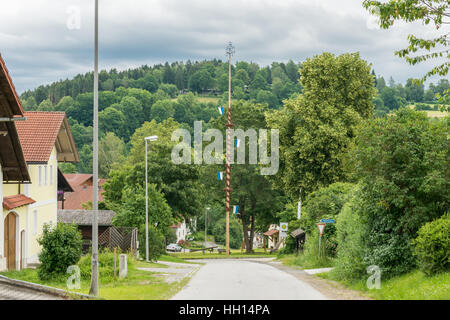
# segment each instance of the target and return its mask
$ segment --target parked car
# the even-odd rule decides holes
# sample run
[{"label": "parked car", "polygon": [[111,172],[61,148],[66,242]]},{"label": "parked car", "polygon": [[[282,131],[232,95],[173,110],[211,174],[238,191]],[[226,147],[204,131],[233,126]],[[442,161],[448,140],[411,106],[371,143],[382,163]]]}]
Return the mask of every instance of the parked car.
[{"label": "parked car", "polygon": [[167,245],[166,248],[167,251],[180,252],[181,252],[182,248],[180,245],[172,243],[172,244]]}]

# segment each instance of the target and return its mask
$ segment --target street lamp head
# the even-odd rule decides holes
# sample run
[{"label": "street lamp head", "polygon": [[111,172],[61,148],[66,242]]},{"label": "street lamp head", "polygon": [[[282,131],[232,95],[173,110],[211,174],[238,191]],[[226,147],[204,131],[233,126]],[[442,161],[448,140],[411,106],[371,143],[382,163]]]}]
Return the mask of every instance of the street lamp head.
[{"label": "street lamp head", "polygon": [[152,141],[156,141],[158,138],[158,136],[148,136],[150,137],[146,137],[145,140]]}]

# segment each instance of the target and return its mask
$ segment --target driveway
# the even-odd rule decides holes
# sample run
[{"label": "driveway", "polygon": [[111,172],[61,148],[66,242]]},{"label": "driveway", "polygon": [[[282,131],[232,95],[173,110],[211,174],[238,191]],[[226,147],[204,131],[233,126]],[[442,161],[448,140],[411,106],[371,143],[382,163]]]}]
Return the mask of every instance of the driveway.
[{"label": "driveway", "polygon": [[268,264],[255,261],[240,259],[202,259],[201,262],[206,264],[197,271],[189,283],[178,293],[171,300],[318,300],[327,299],[324,295],[305,282],[284,271],[278,269]]},{"label": "driveway", "polygon": [[158,261],[159,264],[163,264],[167,266],[167,268],[153,268],[141,267],[137,268],[144,271],[155,272],[154,276],[158,277],[162,277],[166,282],[170,283],[181,280],[189,276],[201,266],[199,264],[195,264],[177,263],[162,261]]}]

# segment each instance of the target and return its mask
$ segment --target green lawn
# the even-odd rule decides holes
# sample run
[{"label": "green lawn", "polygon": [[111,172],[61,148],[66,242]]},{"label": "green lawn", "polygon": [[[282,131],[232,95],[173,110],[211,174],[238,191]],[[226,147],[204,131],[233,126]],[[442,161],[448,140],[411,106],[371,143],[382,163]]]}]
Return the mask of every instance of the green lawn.
[{"label": "green lawn", "polygon": [[[124,279],[109,279],[105,281],[100,278],[99,289],[99,297],[110,300],[163,300],[168,299],[180,290],[190,279],[187,279],[169,284],[165,282],[162,278],[156,277],[154,272],[143,271],[135,268],[138,267],[162,268],[161,272],[164,272],[165,265],[156,263],[148,263],[144,261],[136,261],[131,265],[129,265],[128,273],[128,277]],[[0,274],[10,278],[36,283],[52,287],[68,290],[64,276],[59,279],[45,281],[39,280],[36,269],[26,269],[19,271],[2,272]],[[81,289],[77,290],[69,290],[78,293],[89,294],[90,280],[81,280]],[[186,263],[185,261],[172,257],[162,256],[161,260]]]},{"label": "green lawn", "polygon": [[[353,283],[338,281],[349,288],[360,291],[365,295],[378,300],[450,300],[450,272],[438,274],[430,277],[425,276],[421,271],[415,271],[410,273],[400,276],[385,280],[381,279],[381,288],[369,290],[366,284],[366,279]],[[317,276],[328,279],[337,281],[333,276],[333,272],[318,274]]]}]

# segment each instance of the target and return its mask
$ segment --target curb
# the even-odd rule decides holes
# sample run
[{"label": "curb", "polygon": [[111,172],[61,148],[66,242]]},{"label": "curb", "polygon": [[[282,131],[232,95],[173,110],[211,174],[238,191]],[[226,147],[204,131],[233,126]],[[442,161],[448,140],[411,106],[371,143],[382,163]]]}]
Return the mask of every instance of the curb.
[{"label": "curb", "polygon": [[89,295],[68,291],[62,289],[56,288],[34,283],[24,281],[20,280],[12,279],[2,275],[0,275],[0,282],[3,282],[7,284],[21,287],[49,294],[67,299],[72,299],[74,298],[80,300],[101,300],[101,298]]}]

